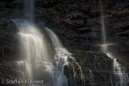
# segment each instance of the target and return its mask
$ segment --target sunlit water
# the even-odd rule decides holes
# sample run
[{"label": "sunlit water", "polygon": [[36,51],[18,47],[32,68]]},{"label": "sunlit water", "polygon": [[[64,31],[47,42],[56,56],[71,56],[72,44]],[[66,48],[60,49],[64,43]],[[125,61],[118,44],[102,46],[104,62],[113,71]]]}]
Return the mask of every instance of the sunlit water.
[{"label": "sunlit water", "polygon": [[[54,32],[47,28],[44,28],[48,34],[49,38],[50,36],[51,41],[54,46],[55,52],[54,56],[50,56],[51,53],[50,52],[48,48],[48,43],[45,36],[39,32],[38,28],[37,28],[31,24],[24,20],[20,20],[16,19],[18,20],[13,20],[16,24],[19,30],[19,32],[18,34],[20,38],[21,48],[21,53],[20,58],[22,58],[22,61],[20,61],[16,62],[20,65],[19,68],[22,65],[26,66],[25,67],[23,73],[24,71],[24,78],[32,80],[32,81],[36,79],[40,80],[44,80],[45,82],[45,86],[68,86],[68,84],[66,76],[64,74],[64,66],[69,64],[68,58],[72,59],[72,62],[70,63],[75,63],[79,68],[81,72],[81,78],[85,78],[84,77],[82,73],[81,67],[71,55],[63,46],[58,38]],[[32,84],[28,86],[35,86],[38,84]],[[38,86],[42,86],[42,83],[41,85]]]},{"label": "sunlit water", "polygon": [[[47,43],[45,37],[39,32],[37,28],[25,21],[19,20],[17,21],[15,21],[18,28],[19,28],[20,32],[17,34],[20,36],[21,46],[22,47],[21,52],[21,58],[25,58],[23,60],[25,64],[26,68],[27,75],[26,78],[28,78],[32,80],[36,78],[35,75],[37,71],[37,75],[42,69],[40,69],[44,67],[46,68],[42,70],[49,73],[47,77],[49,77],[47,81],[50,81],[46,84],[49,84],[51,86],[67,86],[67,80],[63,72],[64,71],[63,66],[67,64],[68,60],[67,62],[68,56],[66,55],[69,55],[68,51],[65,49],[63,48],[59,45],[61,45],[59,41],[54,33],[52,34],[53,36],[51,37],[56,37],[52,40],[59,42],[55,47],[57,48],[55,56],[52,57],[54,58],[50,58],[49,54],[51,54],[48,52]],[[50,59],[54,59],[54,61],[56,64],[57,65],[53,65]],[[60,46],[60,47],[59,49],[57,46]],[[41,75],[41,77],[45,77],[43,76]],[[20,22],[22,21],[22,23]],[[38,68],[39,67],[41,68]],[[38,77],[39,79],[39,76]]]}]

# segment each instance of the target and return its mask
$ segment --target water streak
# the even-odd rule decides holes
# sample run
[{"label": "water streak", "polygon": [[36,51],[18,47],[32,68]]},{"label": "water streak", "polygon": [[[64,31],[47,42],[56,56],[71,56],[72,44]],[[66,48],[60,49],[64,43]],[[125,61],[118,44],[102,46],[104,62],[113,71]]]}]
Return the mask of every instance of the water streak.
[{"label": "water streak", "polygon": [[63,48],[63,45],[62,45],[60,40],[59,39],[54,33],[54,32],[49,29],[45,27],[45,28],[47,31],[50,37],[50,39],[51,39],[53,44],[55,48]]},{"label": "water streak", "polygon": [[102,0],[100,0],[101,12],[101,20],[102,28],[101,26],[102,32],[102,36],[103,44],[106,44],[106,36],[105,33],[106,35],[105,27],[104,23],[105,25],[103,12],[103,7]]},{"label": "water streak", "polygon": [[29,21],[30,22],[34,22],[34,0],[24,0],[24,4],[25,14],[25,19]]}]

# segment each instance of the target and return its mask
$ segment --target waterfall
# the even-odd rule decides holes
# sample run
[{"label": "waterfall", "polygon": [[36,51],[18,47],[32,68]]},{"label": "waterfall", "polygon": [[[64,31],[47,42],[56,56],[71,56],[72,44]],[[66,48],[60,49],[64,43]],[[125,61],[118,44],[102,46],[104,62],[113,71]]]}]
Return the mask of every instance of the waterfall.
[{"label": "waterfall", "polygon": [[[24,20],[20,20],[16,19],[18,20],[14,20],[20,32],[17,34],[20,36],[21,48],[22,46],[21,53],[20,57],[24,59],[22,61],[25,65],[26,77],[24,78],[32,80],[39,79],[39,78],[42,79],[42,78],[45,79],[45,77],[48,77],[48,79],[46,79],[46,84],[49,86],[68,86],[67,79],[65,75],[64,74],[64,66],[68,64],[68,57],[69,59],[71,55],[70,54],[66,49],[61,46],[62,45],[57,36],[51,30],[47,28],[48,33],[51,33],[49,34],[48,34],[52,40],[52,42],[55,46],[56,51],[55,56],[54,56],[51,58],[48,51],[47,42],[45,36],[39,32],[37,28],[26,21]],[[47,75],[45,76],[41,76],[43,75]],[[22,62],[20,61],[19,61],[20,63]],[[43,72],[40,71],[42,70]],[[41,75],[39,75],[40,73]],[[34,83],[33,85],[35,85]],[[52,35],[54,36],[51,36]]]},{"label": "waterfall", "polygon": [[[72,59],[73,63],[75,63],[77,64],[75,60],[67,50],[67,49],[64,48],[61,42],[54,32],[48,28],[44,27],[45,32],[43,33],[40,33],[39,29],[34,25],[34,1],[32,0],[24,0],[25,20],[21,19],[17,19],[13,20],[19,30],[18,34],[19,36],[21,49],[20,50],[20,61],[17,61],[17,62],[19,66],[23,66],[24,64],[24,70],[21,71],[24,73],[24,80],[28,80],[32,82],[30,83],[31,82],[25,83],[23,84],[26,86],[26,85],[29,86],[68,86],[68,84],[66,76],[64,74],[64,66],[69,64],[68,58]],[[44,34],[45,33],[48,34],[50,40],[49,42]],[[48,44],[52,44],[54,49],[51,49],[54,51],[50,51],[50,49],[49,49],[51,45]],[[82,66],[78,65],[80,70],[81,70],[81,77],[83,77],[81,67]],[[34,83],[35,80],[37,80],[41,82],[42,83]],[[50,53],[53,52],[54,54],[54,55]],[[21,70],[20,67],[19,69]],[[42,82],[43,81],[45,82]]]},{"label": "waterfall", "polygon": [[111,54],[111,52],[109,52],[108,48],[111,44],[112,46],[112,44],[107,43],[106,37],[106,33],[105,29],[106,31],[105,26],[103,12],[103,7],[102,0],[100,0],[101,12],[101,20],[102,28],[101,26],[102,36],[102,40],[103,38],[102,42],[103,42],[101,46],[101,48],[102,52],[103,52],[109,56],[113,61],[113,71],[115,78],[114,83],[112,80],[111,82],[112,86],[128,86],[128,75],[129,74],[125,73],[125,69],[118,61],[117,63],[116,57]]}]

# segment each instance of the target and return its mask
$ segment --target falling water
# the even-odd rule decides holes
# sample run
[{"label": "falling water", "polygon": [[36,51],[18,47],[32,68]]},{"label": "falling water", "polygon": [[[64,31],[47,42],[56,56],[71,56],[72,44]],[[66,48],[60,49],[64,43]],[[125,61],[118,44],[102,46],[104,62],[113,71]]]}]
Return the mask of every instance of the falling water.
[{"label": "falling water", "polygon": [[[49,59],[49,56],[45,40],[45,38],[37,29],[26,21],[22,20],[14,20],[14,21],[16,24],[20,32],[17,34],[20,36],[21,48],[21,58],[25,58],[23,60],[26,66],[27,77],[25,78],[33,79],[34,76],[32,75],[34,74],[33,71],[35,71],[35,67],[36,67],[38,61],[42,60],[47,61],[49,61],[50,57]],[[44,40],[42,40],[43,38]]]},{"label": "falling water", "polygon": [[[128,86],[128,75],[129,74],[125,73],[125,69],[126,68],[122,67],[123,66],[119,64],[116,60],[115,58],[114,61],[114,65],[113,63],[114,67],[113,66],[114,70],[114,74],[116,75],[116,86],[119,86],[120,83],[120,86]],[[121,82],[118,82],[119,81]]]},{"label": "falling water", "polygon": [[106,35],[104,22],[103,9],[102,10],[103,7],[102,0],[100,0],[101,12],[101,20],[102,28],[101,26],[102,32],[102,36],[103,44],[107,43],[106,42],[106,37],[105,33]]},{"label": "falling water", "polygon": [[[36,28],[33,22],[34,20],[34,10],[33,12],[34,6],[34,1],[32,0],[24,0],[24,1],[26,20],[19,19],[13,20],[17,26],[18,30],[19,28],[19,32],[18,34],[20,38],[21,48],[21,53],[20,58],[21,60],[16,62],[20,65],[24,65],[24,67],[25,67],[23,71],[24,73],[24,78],[25,80],[28,79],[32,81],[38,80],[42,81],[43,79],[44,83],[36,84],[38,83],[29,83],[29,85],[30,86],[68,86],[68,84],[66,76],[64,74],[64,67],[66,64],[67,66],[69,62],[68,60],[69,58],[73,59],[72,61],[78,65],[81,72],[81,77],[83,76],[82,73],[81,66],[79,65],[78,64],[67,50],[68,49],[65,49],[59,39],[54,32],[47,28],[44,28],[50,39],[50,42],[48,42],[48,41],[44,34],[41,34],[37,27]],[[55,54],[53,55],[51,55],[49,48],[50,48],[48,44],[52,44],[54,47],[55,48],[51,50],[54,50]],[[23,84],[27,85],[28,86],[27,82]],[[43,85],[44,84],[46,85]]]},{"label": "falling water", "polygon": [[28,20],[30,22],[34,22],[34,0],[24,0],[24,6],[25,16],[26,20]]},{"label": "falling water", "polygon": [[[45,39],[45,35],[44,37],[43,34],[40,33],[36,27],[23,20],[14,20],[14,21],[19,29],[21,31],[17,34],[19,34],[21,43],[21,48],[22,46],[21,52],[21,56],[23,59],[24,64],[26,67],[26,74],[27,74],[25,78],[32,80],[39,78],[44,78],[46,77],[41,75],[37,77],[36,75],[40,75],[38,73],[45,75],[42,73],[40,73],[41,70],[46,72],[48,74],[47,76],[48,78],[46,84],[50,86],[68,86],[67,79],[64,74],[64,65],[67,65],[68,63],[68,58],[70,58],[70,53],[64,48],[59,45],[62,45],[59,41],[58,37],[50,30],[47,27],[47,30],[54,34],[52,34],[49,36],[53,35],[51,39],[53,39],[53,44],[56,41],[57,44],[60,44],[55,46],[56,47],[56,51],[55,56],[54,55],[51,59],[49,55],[50,54],[47,49],[47,43]],[[19,61],[20,63],[22,62],[20,61]],[[55,62],[55,66],[54,64]]]},{"label": "falling water", "polygon": [[50,39],[51,39],[53,44],[55,48],[63,48],[63,46],[60,41],[58,37],[54,34],[54,32],[49,29],[45,27],[45,28],[47,31],[50,37]]},{"label": "falling water", "polygon": [[106,41],[106,39],[105,26],[103,12],[103,7],[102,0],[100,0],[101,10],[101,18],[102,26],[101,31],[102,29],[102,33],[103,45],[102,43],[101,48],[102,52],[106,53],[113,61],[113,72],[115,76],[115,78],[114,82],[111,81],[112,86],[114,85],[115,86],[128,86],[128,75],[129,74],[125,73],[125,68],[117,62],[117,61],[113,55],[109,52],[108,47],[113,44],[107,44]]}]

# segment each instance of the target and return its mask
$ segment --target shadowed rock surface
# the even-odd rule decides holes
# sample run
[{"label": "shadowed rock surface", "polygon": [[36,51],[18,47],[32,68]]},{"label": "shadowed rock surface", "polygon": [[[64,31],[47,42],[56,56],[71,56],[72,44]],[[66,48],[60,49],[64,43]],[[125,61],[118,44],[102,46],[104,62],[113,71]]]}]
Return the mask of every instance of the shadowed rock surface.
[{"label": "shadowed rock surface", "polygon": [[[83,79],[81,83],[80,72],[77,68],[76,70],[77,74],[74,80],[77,82],[72,82],[73,78],[73,69],[70,67],[65,66],[65,74],[67,77],[69,82],[69,86],[80,86],[80,84],[83,86],[85,82],[85,86],[111,86],[111,76],[113,80],[112,67],[112,60],[105,55],[106,54],[101,53],[98,44],[101,44],[101,30],[100,11],[99,0],[90,0],[86,1],[82,0],[44,0],[46,1],[40,0],[36,0],[36,8],[35,12],[36,24],[40,27],[46,26],[53,30],[59,37],[61,40],[64,46],[69,49],[69,51],[74,54],[73,55],[76,59],[78,63],[82,66],[83,73],[85,77],[85,81],[83,81]],[[113,43],[114,44],[109,47],[109,49],[115,55],[118,60],[127,70],[128,73],[129,71],[129,17],[129,4],[128,0],[106,0],[103,2],[104,6],[104,16],[106,28],[107,41],[108,39],[109,43]],[[15,52],[21,47],[19,46],[18,45],[18,38],[17,34],[18,30],[17,31],[15,24],[10,20],[13,19],[20,18],[24,18],[23,11],[23,5],[22,0],[2,0],[4,1],[0,1],[0,58],[6,60],[14,60],[18,59],[18,56],[17,56],[19,52]],[[11,71],[13,66],[8,66],[7,62],[4,63],[3,64],[1,60],[1,64],[0,69],[2,69],[0,72],[0,76],[4,78],[13,77],[17,77],[19,73],[19,72],[14,71],[12,72],[16,72],[16,76],[12,73],[8,74],[7,72],[2,72],[5,71]],[[14,69],[18,70],[16,66]],[[3,68],[3,65],[5,65],[5,68]]]}]

